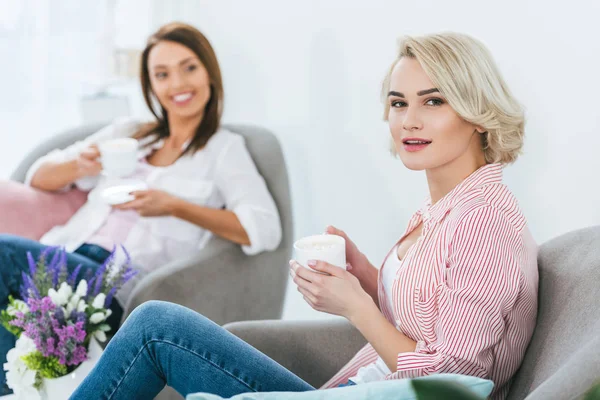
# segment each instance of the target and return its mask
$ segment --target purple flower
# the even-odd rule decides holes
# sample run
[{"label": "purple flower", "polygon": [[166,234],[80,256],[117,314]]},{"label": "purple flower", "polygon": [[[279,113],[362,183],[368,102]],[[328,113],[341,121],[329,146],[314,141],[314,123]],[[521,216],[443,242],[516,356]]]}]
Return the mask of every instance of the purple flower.
[{"label": "purple flower", "polygon": [[21,287],[21,293],[23,300],[27,301],[31,297],[35,298],[39,298],[40,294],[31,276],[27,275],[23,270],[22,275],[23,283]]},{"label": "purple flower", "polygon": [[129,253],[123,245],[120,246],[123,251],[124,252],[126,257],[125,266],[128,267],[131,265],[131,258]]},{"label": "purple flower", "polygon": [[45,356],[51,355],[54,347],[55,341],[50,339],[54,337],[54,328],[58,326],[53,311],[57,308],[48,296],[41,299],[31,298],[28,299],[29,312],[25,314],[21,313],[17,313],[15,319],[10,323],[23,329],[25,334],[33,340],[38,350]]},{"label": "purple flower", "polygon": [[53,256],[50,262],[46,268],[47,272],[49,273],[52,278],[53,285],[55,288],[58,281],[58,272],[60,268],[61,256],[64,252],[64,249],[56,248]]},{"label": "purple flower", "polygon": [[30,276],[35,276],[37,270],[37,266],[36,262],[33,257],[31,253],[32,252],[27,252],[27,257],[29,268]]},{"label": "purple flower", "polygon": [[[66,366],[76,366],[87,359],[87,350],[84,344],[93,334],[88,314],[73,309],[67,316],[64,308],[56,306],[48,295],[49,288],[58,288],[63,281],[74,288],[79,276],[84,275],[80,264],[68,275],[67,270],[67,254],[64,248],[54,247],[46,247],[36,261],[31,253],[27,253],[28,271],[22,273],[23,283],[20,289],[23,300],[27,303],[29,309],[27,313],[17,312],[10,324],[22,329],[24,334],[31,338],[42,355],[46,357],[53,356]],[[84,301],[94,298],[102,291],[106,296],[103,306],[109,308],[117,291],[138,272],[131,267],[131,258],[126,249],[121,247],[127,259],[121,267],[116,265],[116,246],[102,265],[95,272],[88,268],[84,273],[89,286]]]},{"label": "purple flower", "polygon": [[54,337],[49,337],[51,338],[47,338],[46,343],[47,350],[50,354],[54,353],[56,349],[55,346],[55,341],[56,341]]},{"label": "purple flower", "polygon": [[[100,291],[102,284],[104,281],[104,276],[107,269],[110,264],[114,258],[114,253],[115,255],[114,249],[111,254],[106,260],[98,269],[95,275],[92,296],[95,297]],[[92,286],[90,283],[90,289]]]},{"label": "purple flower", "polygon": [[104,307],[108,309],[110,306],[112,302],[114,296],[118,288],[116,286],[112,288],[108,293],[105,300]]},{"label": "purple flower", "polygon": [[70,275],[67,280],[67,282],[70,286],[75,287],[75,282],[76,284],[77,277],[82,267],[82,264],[79,264]]},{"label": "purple flower", "polygon": [[137,270],[129,269],[126,272],[123,277],[122,285],[126,283],[132,278],[136,275],[137,275],[138,271]]},{"label": "purple flower", "polygon": [[54,314],[54,318],[58,326],[63,326],[66,322],[65,318],[66,318],[65,314],[62,307],[58,307],[55,311]]},{"label": "purple flower", "polygon": [[58,357],[60,363],[66,365],[77,365],[84,361],[87,357],[87,352],[83,344],[86,334],[84,327],[83,328],[84,323],[80,321],[74,324],[70,324],[62,328],[55,329],[55,333],[57,334],[59,340],[54,355]]},{"label": "purple flower", "polygon": [[69,318],[72,321],[79,322],[83,322],[84,326],[87,321],[87,314],[84,312],[78,312],[77,310],[73,310]]}]

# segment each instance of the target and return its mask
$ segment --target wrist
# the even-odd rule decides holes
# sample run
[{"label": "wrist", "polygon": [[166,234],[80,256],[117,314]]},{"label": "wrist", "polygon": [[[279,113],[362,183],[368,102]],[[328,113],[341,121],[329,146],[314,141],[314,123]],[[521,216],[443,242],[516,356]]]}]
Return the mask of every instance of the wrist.
[{"label": "wrist", "polygon": [[74,159],[66,162],[69,166],[72,172],[73,181],[81,179],[86,177],[87,176],[85,172],[80,166],[77,159]]},{"label": "wrist", "polygon": [[359,326],[361,326],[365,323],[368,323],[369,319],[379,311],[378,307],[376,305],[371,296],[366,293],[364,297],[358,305],[352,311],[347,317],[347,318],[352,325],[356,327],[360,330]]},{"label": "wrist", "polygon": [[377,286],[378,272],[379,270],[373,266],[370,262],[366,261],[363,268],[352,269],[351,273],[357,277],[361,283],[362,286],[368,291]]},{"label": "wrist", "polygon": [[167,201],[166,209],[169,216],[178,217],[180,214],[181,209],[182,205],[182,201],[179,197],[169,195],[169,197]]}]

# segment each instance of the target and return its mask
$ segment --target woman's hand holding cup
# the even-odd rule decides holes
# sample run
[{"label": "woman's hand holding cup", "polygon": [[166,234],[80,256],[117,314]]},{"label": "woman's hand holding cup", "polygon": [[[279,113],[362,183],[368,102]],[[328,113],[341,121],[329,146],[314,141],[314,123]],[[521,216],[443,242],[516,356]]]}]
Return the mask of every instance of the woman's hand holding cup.
[{"label": "woman's hand holding cup", "polygon": [[[296,259],[290,261],[290,273],[297,288],[307,303],[315,310],[345,317],[351,320],[356,313],[360,313],[364,306],[372,303],[371,296],[364,291],[358,278],[346,270],[347,242],[343,236],[332,234],[323,234],[302,238],[294,243],[295,255]],[[357,247],[352,243],[352,248]]]},{"label": "woman's hand holding cup", "polygon": [[102,170],[102,165],[99,159],[100,155],[100,151],[96,145],[91,145],[83,150],[78,156],[76,160],[77,174],[80,178],[91,176],[97,176]]},{"label": "woman's hand holding cup", "polygon": [[333,226],[327,226],[325,233],[329,235],[335,235],[341,237],[345,240],[345,245],[346,269],[358,278],[361,279],[361,274],[368,270],[371,265],[366,256],[361,252],[359,250],[354,242],[349,238],[345,232]]}]

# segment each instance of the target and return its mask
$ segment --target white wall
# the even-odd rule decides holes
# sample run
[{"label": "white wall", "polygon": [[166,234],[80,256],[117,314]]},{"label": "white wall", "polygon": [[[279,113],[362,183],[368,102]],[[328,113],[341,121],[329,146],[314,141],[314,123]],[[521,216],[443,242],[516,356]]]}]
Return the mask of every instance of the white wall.
[{"label": "white wall", "polygon": [[[600,93],[600,23],[600,2],[575,0],[560,6],[544,1],[505,0],[493,3],[473,0],[451,1],[391,1],[305,0],[299,1],[183,0],[166,2],[153,0],[152,23],[139,25],[148,30],[174,18],[195,24],[209,37],[217,51],[224,74],[226,93],[225,121],[259,124],[272,129],[282,142],[290,173],[297,236],[321,232],[327,224],[336,224],[346,230],[377,265],[404,229],[408,218],[428,192],[423,174],[408,171],[387,153],[388,131],[381,118],[380,83],[395,54],[398,35],[452,30],[470,33],[489,45],[516,96],[526,105],[528,118],[525,154],[515,165],[506,170],[505,180],[517,196],[528,218],[535,237],[540,243],[569,230],[600,223],[600,191],[598,183],[600,134],[600,113],[598,97]],[[292,289],[287,299],[284,317],[292,319],[327,317],[312,311]]]},{"label": "white wall", "polygon": [[[559,6],[547,1],[499,1],[494,3],[472,0],[454,1],[367,1],[329,0],[278,1],[258,0],[246,2],[232,0],[208,1],[177,1],[169,11],[157,16],[156,24],[175,18],[195,24],[209,37],[217,51],[224,73],[227,99],[225,116],[227,121],[250,122],[267,126],[277,133],[283,145],[290,173],[298,236],[319,232],[330,222],[346,229],[373,262],[378,263],[404,229],[408,218],[421,202],[427,190],[423,174],[408,171],[387,153],[388,131],[381,119],[380,84],[386,69],[394,58],[397,37],[401,35],[453,30],[472,34],[486,43],[492,51],[515,94],[526,107],[528,119],[525,155],[513,166],[506,170],[505,180],[519,199],[537,240],[542,242],[570,230],[600,223],[600,187],[598,183],[600,135],[600,48],[599,1],[574,1]],[[317,316],[303,302],[298,293],[292,290],[287,299],[285,318],[311,318]]]},{"label": "white wall", "polygon": [[0,80],[1,84],[0,103],[0,179],[7,178],[25,154],[44,138],[60,130],[80,124],[81,120],[78,99],[93,83],[102,81],[110,66],[103,48],[107,15],[107,0],[84,4],[78,0],[20,0],[16,2],[0,1]]}]

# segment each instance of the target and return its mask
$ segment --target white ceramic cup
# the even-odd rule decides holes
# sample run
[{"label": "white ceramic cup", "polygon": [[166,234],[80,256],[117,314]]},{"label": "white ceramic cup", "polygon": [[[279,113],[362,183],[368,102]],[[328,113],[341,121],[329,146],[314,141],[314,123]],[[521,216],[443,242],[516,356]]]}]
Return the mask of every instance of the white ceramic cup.
[{"label": "white ceramic cup", "polygon": [[300,239],[294,243],[295,259],[299,264],[307,268],[312,269],[308,265],[309,260],[325,261],[330,264],[341,268],[346,269],[346,248],[345,239],[341,236],[326,234],[310,236]]},{"label": "white ceramic cup", "polygon": [[133,138],[118,138],[101,142],[98,146],[101,155],[100,160],[103,167],[103,174],[110,177],[122,177],[130,175],[136,170],[138,160],[137,156],[138,148],[138,141]]}]

